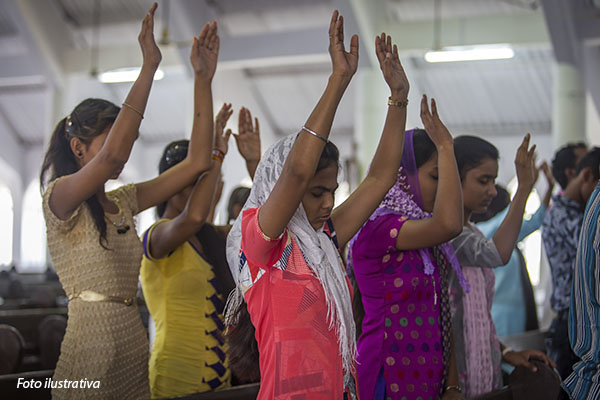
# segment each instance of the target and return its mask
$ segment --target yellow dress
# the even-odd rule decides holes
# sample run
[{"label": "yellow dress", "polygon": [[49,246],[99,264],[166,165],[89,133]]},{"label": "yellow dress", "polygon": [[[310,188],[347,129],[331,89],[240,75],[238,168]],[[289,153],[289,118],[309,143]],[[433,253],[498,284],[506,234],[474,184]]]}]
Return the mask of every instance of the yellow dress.
[{"label": "yellow dress", "polygon": [[184,243],[169,255],[161,259],[153,259],[149,254],[148,245],[154,227],[165,220],[159,220],[143,235],[144,253],[141,271],[142,286],[146,302],[156,326],[156,333],[150,358],[149,375],[152,398],[173,397],[219,389],[230,386],[230,373],[225,356],[225,349],[222,332],[223,328],[222,315],[217,311],[224,300],[215,289],[216,280],[212,268],[189,242]]},{"label": "yellow dress", "polygon": [[[135,185],[127,185],[108,193],[106,197],[120,204],[122,214],[118,216],[108,214],[106,244],[110,251],[99,244],[99,233],[86,203],[82,203],[67,220],[59,220],[50,209],[48,200],[58,178],[49,185],[43,197],[43,207],[47,230],[48,247],[55,268],[66,294],[71,298],[68,309],[68,324],[61,348],[61,353],[54,373],[52,395],[53,399],[146,399],[150,397],[147,369],[148,355],[148,339],[135,303],[128,305],[118,299],[135,299],[140,265],[143,249],[135,230],[133,216],[138,212]],[[112,296],[112,301],[87,301],[79,297],[83,292],[104,296]],[[122,219],[130,229],[121,235],[109,220]],[[78,388],[66,387],[66,381],[79,381]],[[85,382],[100,382],[90,388]]]}]

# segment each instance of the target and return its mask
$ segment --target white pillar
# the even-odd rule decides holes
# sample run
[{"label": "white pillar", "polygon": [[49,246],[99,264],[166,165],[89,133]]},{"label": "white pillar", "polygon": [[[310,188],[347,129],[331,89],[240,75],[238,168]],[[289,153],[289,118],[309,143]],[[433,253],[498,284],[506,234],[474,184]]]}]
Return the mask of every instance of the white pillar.
[{"label": "white pillar", "polygon": [[573,142],[586,141],[586,101],[581,74],[578,68],[572,64],[566,63],[558,63],[554,64],[553,95],[552,126],[552,134],[554,146],[557,149],[568,142]]},{"label": "white pillar", "polygon": [[596,146],[600,146],[600,116],[597,109],[592,97],[588,91],[586,98],[586,120],[587,142],[590,145]]},{"label": "white pillar", "polygon": [[356,84],[358,84],[357,97],[355,104],[355,127],[354,132],[357,151],[356,157],[358,162],[359,174],[360,180],[364,177],[375,152],[384,123],[387,110],[387,105],[386,103],[389,92],[379,69],[372,68],[359,71]]}]

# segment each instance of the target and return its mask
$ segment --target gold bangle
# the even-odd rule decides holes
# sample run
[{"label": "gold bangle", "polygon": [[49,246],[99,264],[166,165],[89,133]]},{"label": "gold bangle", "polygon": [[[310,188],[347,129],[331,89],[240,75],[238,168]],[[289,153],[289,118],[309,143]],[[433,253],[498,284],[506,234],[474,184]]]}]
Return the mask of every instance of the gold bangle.
[{"label": "gold bangle", "polygon": [[400,101],[394,100],[390,96],[388,99],[388,100],[387,104],[391,106],[397,106],[402,108],[406,108],[407,106],[409,101],[408,98]]},{"label": "gold bangle", "polygon": [[445,388],[444,392],[446,392],[450,390],[456,390],[458,393],[462,393],[462,389],[460,385],[449,385]]},{"label": "gold bangle", "polygon": [[144,117],[142,112],[141,112],[137,109],[129,104],[125,102],[123,102],[122,105],[123,106],[128,108],[137,113],[141,118],[142,120]]}]

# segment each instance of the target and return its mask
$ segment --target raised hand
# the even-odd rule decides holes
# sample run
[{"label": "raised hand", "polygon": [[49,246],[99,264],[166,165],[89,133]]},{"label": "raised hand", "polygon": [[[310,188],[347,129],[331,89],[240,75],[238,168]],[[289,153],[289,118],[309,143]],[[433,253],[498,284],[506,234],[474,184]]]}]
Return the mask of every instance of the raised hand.
[{"label": "raised hand", "polygon": [[383,33],[381,35],[376,37],[375,44],[376,54],[379,62],[380,68],[383,72],[384,78],[390,89],[393,95],[403,100],[407,98],[409,89],[409,83],[399,58],[397,46],[394,44],[392,47],[392,38]]},{"label": "raised hand", "polygon": [[530,134],[528,133],[524,138],[522,143],[519,147],[516,154],[515,161],[516,172],[519,186],[526,190],[531,191],[535,182],[536,171],[535,162],[535,153],[536,145],[529,147],[530,139]]},{"label": "raised hand", "polygon": [[213,77],[216,70],[219,48],[219,37],[217,33],[217,21],[215,20],[211,23],[207,22],[199,36],[194,38],[190,56],[190,60],[193,68],[196,75],[207,80],[212,80]]},{"label": "raised hand", "polygon": [[554,186],[556,182],[552,174],[551,169],[547,162],[545,160],[540,166],[539,168],[543,173],[549,185],[549,186],[553,187]]},{"label": "raised hand", "polygon": [[239,151],[243,158],[248,162],[256,162],[260,161],[261,153],[260,132],[258,119],[254,117],[254,126],[253,123],[252,116],[250,112],[247,108],[243,107],[239,112],[238,125],[238,134],[233,134]]},{"label": "raised hand", "polygon": [[453,145],[453,139],[451,134],[440,119],[438,113],[435,99],[431,98],[431,112],[430,112],[427,100],[427,96],[423,95],[421,102],[421,109],[420,116],[425,130],[437,148],[444,146]]},{"label": "raised hand", "polygon": [[143,64],[149,67],[157,68],[162,59],[162,55],[155,41],[153,29],[154,27],[154,15],[157,8],[157,3],[155,2],[150,9],[142,21],[142,25],[140,33],[138,37],[143,56]]},{"label": "raised hand", "polygon": [[[215,133],[215,137],[222,136],[226,125],[233,112],[231,103],[224,103],[220,110],[215,118],[214,129]],[[231,133],[231,129],[227,130]]]},{"label": "raised hand", "polygon": [[228,142],[230,137],[232,133],[231,129],[227,129],[224,133],[224,128],[232,112],[231,105],[227,103],[223,105],[218,114],[215,121],[215,143],[214,145],[215,149],[222,151],[226,155],[228,151]]},{"label": "raised hand", "polygon": [[356,34],[352,36],[350,46],[350,51],[346,52],[344,45],[344,35],[343,18],[336,9],[333,13],[329,29],[329,51],[332,62],[332,75],[339,75],[348,84],[358,67],[358,56],[359,40]]}]

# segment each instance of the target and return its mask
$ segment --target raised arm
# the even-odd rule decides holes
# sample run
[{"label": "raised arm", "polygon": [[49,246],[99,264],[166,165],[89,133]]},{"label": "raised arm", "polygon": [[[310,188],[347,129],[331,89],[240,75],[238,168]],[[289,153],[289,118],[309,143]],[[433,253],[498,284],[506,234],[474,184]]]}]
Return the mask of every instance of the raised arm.
[{"label": "raised arm", "polygon": [[440,119],[437,110],[435,99],[431,100],[431,113],[429,110],[426,96],[423,96],[421,103],[421,117],[426,131],[436,147],[438,160],[438,183],[432,217],[426,219],[406,221],[398,233],[396,244],[397,249],[405,250],[431,247],[449,241],[462,231],[463,219],[463,206],[461,182],[454,153],[452,136]]},{"label": "raised arm", "polygon": [[517,242],[523,218],[526,202],[535,182],[535,144],[529,149],[530,134],[527,134],[518,149],[516,154],[515,163],[518,182],[518,187],[505,218],[493,237],[493,241],[504,264],[508,262]]},{"label": "raised arm", "polygon": [[549,207],[552,195],[553,190],[556,182],[553,176],[550,168],[547,162],[545,160],[539,168],[543,173],[546,179],[548,186],[547,190],[542,200],[542,204],[544,205],[546,209]]},{"label": "raised arm", "polygon": [[[173,219],[159,224],[155,227],[150,238],[149,253],[155,258],[162,258],[188,240],[207,222],[212,222],[209,218],[220,174],[222,162],[221,155],[216,155],[209,172],[199,177],[193,188],[183,211]],[[232,131],[228,130],[224,135],[222,131],[215,133],[215,149],[224,156],[228,150],[228,141]]]},{"label": "raised arm", "polygon": [[239,113],[238,124],[238,134],[234,134],[235,141],[239,152],[245,160],[247,169],[250,176],[253,180],[256,169],[261,158],[261,151],[260,132],[258,118],[254,118],[254,126],[250,111],[243,106]]},{"label": "raised arm", "polygon": [[[153,28],[154,14],[158,4],[154,3],[144,18],[138,39],[143,55],[143,62],[140,74],[131,89],[113,125],[109,130],[103,145],[97,153],[76,172],[58,181],[49,199],[50,207],[57,217],[61,219],[67,219],[80,204],[103,189],[105,182],[120,172],[128,159],[134,143],[137,138],[140,124],[143,116],[155,73],[162,57],[154,39]],[[74,151],[78,139],[73,137],[70,144]]]},{"label": "raised arm", "polygon": [[[231,103],[224,103],[220,110],[215,118],[214,125],[215,135],[215,139],[222,136],[225,129],[226,124],[233,112],[232,108]],[[213,224],[216,212],[216,208],[221,198],[221,197],[224,184],[221,173],[217,183],[217,184],[209,215],[206,221]],[[227,131],[227,136],[231,135],[231,131],[229,128]]]},{"label": "raised arm", "polygon": [[259,224],[264,234],[272,238],[276,238],[282,233],[300,204],[309,182],[315,173],[319,159],[328,137],[338,105],[358,66],[358,36],[354,35],[351,40],[350,52],[346,52],[344,46],[343,19],[336,10],[333,14],[329,29],[329,51],[332,61],[332,71],[325,90],[304,126],[321,137],[316,137],[308,131],[301,130],[284,164],[282,172],[269,197],[260,210],[258,217]]},{"label": "raised arm", "polygon": [[389,106],[382,134],[367,177],[351,195],[348,199],[333,211],[332,218],[336,231],[339,243],[342,247],[352,238],[381,202],[385,195],[395,182],[402,157],[406,119],[407,98],[409,90],[409,84],[399,59],[397,46],[392,44],[392,39],[383,32],[376,40],[375,44],[377,57],[385,80],[390,90]]},{"label": "raised arm", "polygon": [[176,193],[194,182],[200,174],[211,167],[211,152],[213,145],[213,112],[211,83],[216,69],[219,47],[219,37],[217,33],[217,20],[206,24],[198,38],[194,38],[191,51],[190,59],[194,72],[194,116],[191,137],[187,157],[180,163],[151,180],[138,184],[137,189],[138,206],[140,211],[164,202]]}]

